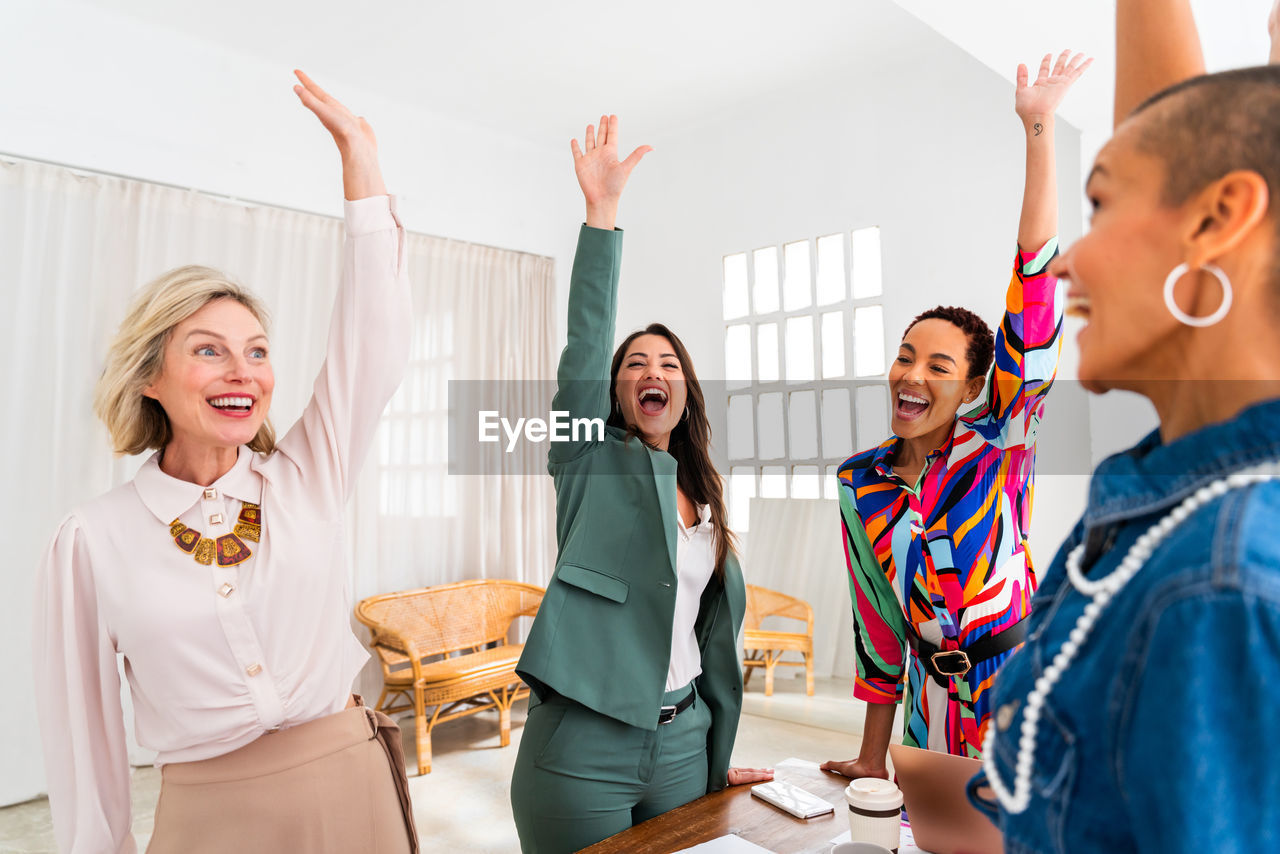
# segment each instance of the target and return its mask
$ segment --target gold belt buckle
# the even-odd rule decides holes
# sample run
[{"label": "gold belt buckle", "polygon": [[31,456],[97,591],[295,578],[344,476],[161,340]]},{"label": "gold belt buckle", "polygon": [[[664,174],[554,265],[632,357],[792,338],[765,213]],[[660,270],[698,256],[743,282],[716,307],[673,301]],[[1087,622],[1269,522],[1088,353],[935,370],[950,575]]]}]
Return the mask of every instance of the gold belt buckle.
[{"label": "gold belt buckle", "polygon": [[[936,651],[931,657],[931,662],[935,670],[942,675],[952,677],[957,677],[964,676],[971,668],[971,663],[967,653],[963,650]],[[939,656],[960,656],[960,669],[949,671],[939,664]]]}]

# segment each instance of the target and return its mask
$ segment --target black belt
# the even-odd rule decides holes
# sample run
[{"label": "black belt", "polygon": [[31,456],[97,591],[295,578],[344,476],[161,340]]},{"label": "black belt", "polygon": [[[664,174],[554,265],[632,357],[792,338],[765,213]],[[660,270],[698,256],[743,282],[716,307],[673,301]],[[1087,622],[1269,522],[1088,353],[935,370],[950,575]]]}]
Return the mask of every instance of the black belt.
[{"label": "black belt", "polygon": [[659,711],[658,724],[662,725],[671,723],[678,714],[690,707],[694,703],[696,692],[691,686],[688,694],[674,705],[662,706]]},{"label": "black belt", "polygon": [[907,624],[907,639],[928,673],[942,688],[949,688],[949,677],[963,677],[974,666],[1008,651],[1024,641],[1026,634],[1026,617],[1017,623],[996,634],[986,636],[965,648],[953,650],[945,650],[919,637],[911,626]]}]

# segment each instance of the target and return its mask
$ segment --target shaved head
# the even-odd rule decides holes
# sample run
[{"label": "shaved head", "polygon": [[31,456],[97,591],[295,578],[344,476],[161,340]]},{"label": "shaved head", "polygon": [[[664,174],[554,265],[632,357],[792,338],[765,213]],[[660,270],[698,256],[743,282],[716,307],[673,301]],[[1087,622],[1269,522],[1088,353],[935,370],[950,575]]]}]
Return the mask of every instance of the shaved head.
[{"label": "shaved head", "polygon": [[[1139,122],[1138,148],[1144,153],[1156,156],[1166,164],[1167,173],[1163,191],[1164,203],[1179,206],[1204,187],[1235,170],[1254,171],[1266,181],[1273,206],[1280,199],[1280,66],[1260,66],[1195,77],[1157,93],[1135,109],[1128,120]],[[1271,219],[1280,223],[1272,207]]]}]

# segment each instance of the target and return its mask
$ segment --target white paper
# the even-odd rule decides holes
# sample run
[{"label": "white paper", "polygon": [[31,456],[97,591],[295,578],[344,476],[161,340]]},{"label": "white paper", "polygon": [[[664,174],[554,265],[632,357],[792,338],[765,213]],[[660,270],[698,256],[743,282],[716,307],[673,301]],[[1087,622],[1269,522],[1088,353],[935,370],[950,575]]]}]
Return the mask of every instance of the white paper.
[{"label": "white paper", "polygon": [[696,854],[774,854],[774,852],[732,834],[724,836],[684,849],[675,854],[686,854],[686,852],[696,852]]},{"label": "white paper", "polygon": [[794,757],[790,757],[775,764],[773,768],[793,768],[809,770],[815,770],[819,768],[819,763]]}]

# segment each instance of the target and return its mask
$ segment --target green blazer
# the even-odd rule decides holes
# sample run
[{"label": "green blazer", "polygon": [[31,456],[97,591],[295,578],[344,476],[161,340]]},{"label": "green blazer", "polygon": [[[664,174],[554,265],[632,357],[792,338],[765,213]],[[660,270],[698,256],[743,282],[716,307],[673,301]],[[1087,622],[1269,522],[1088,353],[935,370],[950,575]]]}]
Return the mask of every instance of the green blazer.
[{"label": "green blazer", "polygon": [[[516,670],[541,698],[550,690],[610,717],[642,729],[655,730],[669,664],[676,589],[676,461],[669,453],[653,450],[621,429],[607,426],[602,442],[594,431],[577,442],[552,442],[548,464],[557,495],[558,562]],[[582,227],[571,278],[568,312],[568,342],[560,358],[553,409],[578,418],[609,418],[609,391],[623,232]],[[724,788],[742,703],[742,674],[736,640],[745,612],[745,589],[738,561],[730,554],[722,582],[713,575],[702,596],[695,629],[701,651],[702,673],[695,682],[699,696],[711,711],[713,722],[708,737],[709,771],[708,790]]]}]

